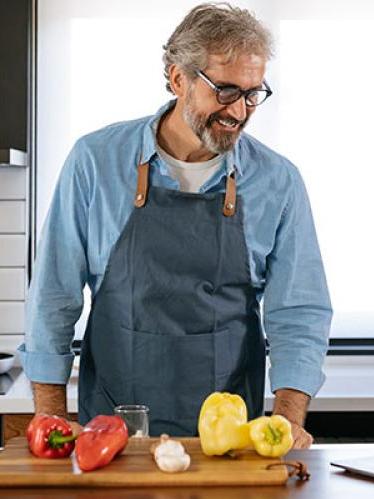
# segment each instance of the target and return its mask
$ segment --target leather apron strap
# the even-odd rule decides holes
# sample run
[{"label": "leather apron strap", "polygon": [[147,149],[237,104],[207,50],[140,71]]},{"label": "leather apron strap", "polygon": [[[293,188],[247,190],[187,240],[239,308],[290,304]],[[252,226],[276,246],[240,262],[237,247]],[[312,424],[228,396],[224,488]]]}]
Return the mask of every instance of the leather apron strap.
[{"label": "leather apron strap", "polygon": [[224,205],[223,210],[223,214],[228,217],[232,217],[235,213],[236,201],[236,185],[234,173],[230,174],[232,175],[227,176],[226,183],[226,189]]},{"label": "leather apron strap", "polygon": [[144,206],[146,202],[148,190],[149,164],[148,163],[144,163],[139,165],[138,167],[137,188],[134,203],[135,207],[139,208]]},{"label": "leather apron strap", "polygon": [[[149,163],[145,163],[138,166],[138,171],[137,186],[134,203],[135,207],[139,208],[143,207],[146,203],[148,190],[149,178]],[[228,217],[232,217],[235,213],[236,201],[236,185],[234,173],[230,174],[232,175],[227,176],[226,183],[226,188],[224,204],[223,209],[223,214]]]}]

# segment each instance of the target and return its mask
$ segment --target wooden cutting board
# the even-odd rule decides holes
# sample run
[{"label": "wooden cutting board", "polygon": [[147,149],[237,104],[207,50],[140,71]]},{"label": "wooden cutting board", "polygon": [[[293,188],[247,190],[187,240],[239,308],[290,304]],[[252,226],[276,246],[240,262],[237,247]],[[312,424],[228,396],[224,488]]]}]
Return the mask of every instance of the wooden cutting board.
[{"label": "wooden cutting board", "polygon": [[165,473],[159,470],[149,450],[152,443],[159,439],[153,438],[131,438],[125,450],[119,455],[106,467],[90,472],[81,472],[74,457],[59,459],[48,459],[36,458],[28,451],[26,437],[17,437],[9,441],[4,451],[0,452],[0,487],[40,486],[79,487],[115,487],[122,486],[126,487],[185,486],[217,486],[272,485],[285,483],[288,477],[286,466],[282,465],[267,471],[266,466],[280,460],[263,458],[253,451],[246,451],[235,458],[227,456],[207,457],[202,453],[199,438],[180,438],[191,458],[191,465],[187,471],[178,473]]}]

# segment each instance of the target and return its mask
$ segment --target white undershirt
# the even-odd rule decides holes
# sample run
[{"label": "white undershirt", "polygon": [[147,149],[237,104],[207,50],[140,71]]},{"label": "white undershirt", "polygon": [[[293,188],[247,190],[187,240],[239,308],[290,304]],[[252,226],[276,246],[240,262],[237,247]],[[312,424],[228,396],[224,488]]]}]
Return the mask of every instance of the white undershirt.
[{"label": "white undershirt", "polygon": [[157,144],[156,134],[158,122],[153,124],[153,130],[155,135],[156,145],[156,149],[161,158],[165,161],[170,175],[173,179],[178,181],[180,185],[180,190],[184,192],[192,192],[197,193],[202,185],[219,169],[222,163],[224,155],[222,153],[207,161],[201,162],[189,162],[178,160],[170,155]]}]

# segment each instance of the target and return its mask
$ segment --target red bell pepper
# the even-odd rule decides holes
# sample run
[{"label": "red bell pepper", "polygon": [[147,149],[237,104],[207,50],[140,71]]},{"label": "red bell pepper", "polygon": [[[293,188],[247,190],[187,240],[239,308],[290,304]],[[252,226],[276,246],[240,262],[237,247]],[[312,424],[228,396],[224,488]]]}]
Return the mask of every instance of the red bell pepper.
[{"label": "red bell pepper", "polygon": [[126,447],[128,440],[128,431],[125,423],[119,415],[112,416],[98,415],[89,422],[78,436],[75,449],[76,458],[80,468],[84,471],[90,471],[104,466],[111,462],[114,457]]},{"label": "red bell pepper", "polygon": [[30,451],[37,457],[50,458],[61,458],[68,457],[72,452],[74,448],[74,440],[77,438],[73,434],[72,428],[64,418],[42,414],[37,414],[30,422],[26,431],[26,435]]}]

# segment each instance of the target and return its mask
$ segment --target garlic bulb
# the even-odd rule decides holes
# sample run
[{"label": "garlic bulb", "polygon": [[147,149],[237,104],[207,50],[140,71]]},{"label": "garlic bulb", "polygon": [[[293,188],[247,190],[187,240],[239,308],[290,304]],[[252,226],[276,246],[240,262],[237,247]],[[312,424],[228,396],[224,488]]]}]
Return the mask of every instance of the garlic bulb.
[{"label": "garlic bulb", "polygon": [[185,471],[190,466],[190,457],[186,452],[181,442],[171,439],[168,435],[164,434],[160,436],[160,442],[151,446],[151,451],[158,466],[163,472],[174,472]]}]

